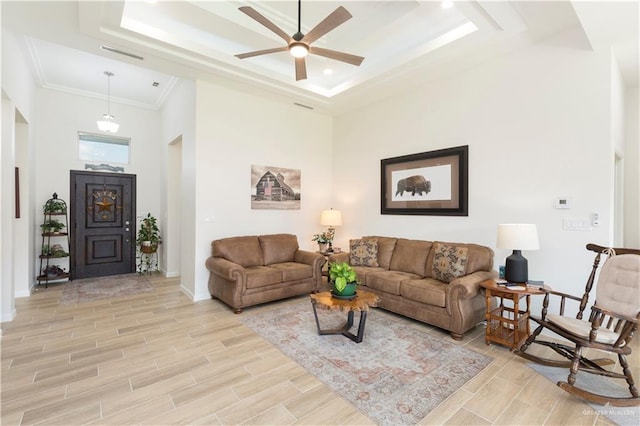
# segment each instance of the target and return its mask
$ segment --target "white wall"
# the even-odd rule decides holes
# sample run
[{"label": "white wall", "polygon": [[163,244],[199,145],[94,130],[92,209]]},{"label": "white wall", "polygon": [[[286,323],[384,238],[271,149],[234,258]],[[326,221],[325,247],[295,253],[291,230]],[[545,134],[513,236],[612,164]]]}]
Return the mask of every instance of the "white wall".
[{"label": "white wall", "polygon": [[[180,149],[180,166],[172,162],[176,159],[167,157],[166,169],[172,174],[166,176],[166,187],[171,191],[171,195],[165,195],[165,212],[170,213],[165,223],[164,242],[162,246],[167,260],[166,275],[181,275],[181,286],[184,292],[193,298],[195,293],[195,271],[202,266],[194,264],[195,250],[195,223],[196,213],[195,160],[196,84],[192,81],[181,81],[172,91],[162,110],[162,139],[165,150],[171,151],[175,149]],[[180,140],[179,147],[169,147],[175,140]],[[178,203],[177,210],[175,205],[169,206],[169,202]],[[179,181],[179,191],[175,187],[175,183]],[[169,184],[168,180],[174,181]]]},{"label": "white wall", "polygon": [[626,114],[625,127],[625,181],[626,187],[624,205],[625,203],[625,234],[624,238],[626,247],[640,248],[640,138],[640,112],[639,107],[640,101],[638,87],[628,91],[625,94],[625,110]]},{"label": "white wall", "polygon": [[30,284],[34,279],[31,273],[34,269],[36,261],[35,257],[31,255],[35,249],[35,227],[35,215],[33,211],[34,202],[33,197],[34,192],[33,171],[34,158],[33,139],[29,137],[30,126],[17,110],[14,124],[15,164],[18,168],[19,196],[19,203],[20,217],[14,219],[14,236],[13,240],[15,297],[26,297],[30,295]]},{"label": "white wall", "polygon": [[[210,297],[207,287],[208,273],[204,264],[211,251],[210,244],[212,240],[223,237],[287,232],[297,235],[300,247],[315,251],[318,246],[311,242],[312,235],[322,229],[319,224],[320,211],[331,206],[331,173],[332,121],[330,117],[291,105],[269,100],[204,82],[198,82],[196,101],[196,150],[195,160],[196,182],[195,235],[196,299]],[[251,187],[251,165],[275,166],[301,170],[301,210],[252,210],[250,201]]]},{"label": "white wall", "polygon": [[626,169],[625,148],[625,90],[621,72],[613,51],[610,51],[610,74],[610,139],[612,147],[612,160],[614,165],[611,180],[614,190],[611,194],[611,216],[612,220],[611,237],[612,245],[619,247],[624,247],[624,197],[623,193],[625,185],[624,182],[624,169]]},{"label": "white wall", "polygon": [[[78,159],[78,132],[102,133],[97,129],[96,121],[103,115],[107,104],[101,100],[40,88],[37,92],[37,150],[36,154],[37,182],[36,194],[38,203],[43,203],[56,191],[61,199],[69,200],[69,170],[85,170],[86,161]],[[120,104],[111,101],[111,112],[121,126],[116,136],[131,138],[130,153],[130,164],[112,164],[124,167],[124,173],[137,174],[137,209],[139,215],[150,212],[158,217],[160,210],[160,204],[162,163],[160,154],[164,148],[159,141],[159,112]]]},{"label": "white wall", "polygon": [[[24,238],[32,235],[23,235],[24,229],[34,225],[34,217],[31,212],[33,195],[31,191],[33,183],[30,179],[31,173],[33,137],[31,132],[23,128],[33,121],[35,98],[35,88],[26,59],[12,34],[2,29],[2,54],[1,79],[2,91],[0,145],[0,283],[0,321],[10,321],[15,315],[15,294],[24,294],[30,284],[22,281],[16,283],[16,265],[23,268],[31,262],[24,258],[24,244],[15,250],[14,243],[17,238]],[[14,170],[16,166],[23,168],[21,177],[25,177],[21,190],[21,219],[14,219]],[[18,135],[20,145],[16,148],[16,131]],[[24,276],[19,270],[17,277],[22,280]],[[18,160],[15,156],[18,148]]]},{"label": "white wall", "polygon": [[[95,122],[103,115],[107,104],[101,100],[45,89],[37,89],[36,138],[36,217],[39,225],[42,219],[42,205],[55,192],[62,199],[70,203],[70,170],[84,170],[87,162],[78,158],[77,140],[79,131],[95,133],[99,133]],[[136,174],[137,195],[136,206],[138,215],[145,215],[149,212],[156,217],[160,216],[162,206],[161,202],[163,165],[161,153],[164,148],[160,139],[160,112],[115,103],[111,101],[111,112],[120,126],[117,136],[131,138],[130,151],[130,165],[111,164],[124,167],[124,173]],[[37,232],[36,249],[38,253],[41,246],[41,238]]]},{"label": "white wall", "polygon": [[[591,266],[592,256],[586,254],[585,245],[590,242],[608,245],[610,228],[612,157],[609,119],[609,55],[543,46],[535,46],[424,86],[417,90],[338,117],[334,125],[334,206],[343,210],[344,226],[337,238],[344,247],[348,239],[366,234],[374,234],[432,240],[474,242],[490,246],[496,251],[495,265],[502,264],[509,251],[495,249],[497,224],[502,223],[537,223],[542,249],[523,253],[529,260],[529,277],[542,280],[558,290],[582,290]],[[421,152],[469,144],[469,217],[457,217],[380,215],[380,159]],[[593,210],[601,212],[601,226],[590,231],[562,231],[562,218],[587,217]],[[571,210],[557,210],[552,207],[557,196],[570,196],[574,204]]]}]

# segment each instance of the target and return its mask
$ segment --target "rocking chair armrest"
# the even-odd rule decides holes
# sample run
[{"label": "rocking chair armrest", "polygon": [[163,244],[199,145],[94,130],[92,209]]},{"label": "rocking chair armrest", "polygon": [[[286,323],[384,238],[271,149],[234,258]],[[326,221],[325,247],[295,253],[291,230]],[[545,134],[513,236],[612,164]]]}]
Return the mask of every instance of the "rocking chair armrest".
[{"label": "rocking chair armrest", "polygon": [[544,301],[543,299],[543,304],[542,319],[546,318],[547,312],[549,306],[550,296],[555,296],[561,298],[560,306],[559,315],[564,315],[565,306],[566,304],[566,300],[569,299],[576,302],[580,302],[583,300],[576,296],[566,293],[554,290],[548,290],[545,294]]},{"label": "rocking chair armrest", "polygon": [[601,314],[600,317],[604,315],[620,320],[628,322],[637,325],[639,324],[640,312],[635,318],[617,313],[600,307],[595,305],[591,307],[592,311]]},{"label": "rocking chair armrest", "polygon": [[581,301],[581,298],[570,294],[554,290],[551,290],[547,291],[548,294],[554,296],[571,299],[577,301]]},{"label": "rocking chair armrest", "polygon": [[635,318],[613,312],[594,305],[591,309],[592,311],[589,320],[591,323],[591,331],[589,337],[590,342],[596,341],[598,331],[605,328],[615,332],[619,336],[613,346],[618,347],[628,345],[633,336],[638,326],[638,320],[640,317],[640,313],[637,314]]}]

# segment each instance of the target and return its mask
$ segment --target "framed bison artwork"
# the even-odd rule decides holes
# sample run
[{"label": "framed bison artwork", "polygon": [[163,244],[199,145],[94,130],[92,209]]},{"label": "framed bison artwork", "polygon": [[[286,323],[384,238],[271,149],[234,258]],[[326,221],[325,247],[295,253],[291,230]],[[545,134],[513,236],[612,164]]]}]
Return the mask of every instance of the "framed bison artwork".
[{"label": "framed bison artwork", "polygon": [[416,215],[468,216],[468,145],[385,159],[381,160],[381,214]]}]

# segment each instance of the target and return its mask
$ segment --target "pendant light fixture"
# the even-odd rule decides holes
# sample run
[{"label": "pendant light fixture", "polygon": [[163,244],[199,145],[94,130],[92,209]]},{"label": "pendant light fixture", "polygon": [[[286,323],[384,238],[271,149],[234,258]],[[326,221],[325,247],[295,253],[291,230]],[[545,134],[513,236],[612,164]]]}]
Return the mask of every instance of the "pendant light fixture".
[{"label": "pendant light fixture", "polygon": [[99,129],[104,132],[115,133],[119,130],[119,124],[113,122],[114,116],[110,114],[110,79],[114,74],[108,71],[104,72],[108,79],[107,107],[107,113],[103,115],[103,120],[97,121],[97,125]]}]

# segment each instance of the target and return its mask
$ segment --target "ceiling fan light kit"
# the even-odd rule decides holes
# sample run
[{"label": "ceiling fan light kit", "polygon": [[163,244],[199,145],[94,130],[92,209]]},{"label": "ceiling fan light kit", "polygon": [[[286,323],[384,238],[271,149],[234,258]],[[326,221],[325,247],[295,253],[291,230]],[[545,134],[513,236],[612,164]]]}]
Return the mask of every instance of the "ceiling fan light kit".
[{"label": "ceiling fan light kit", "polygon": [[292,56],[296,58],[304,58],[309,52],[308,46],[305,44],[301,42],[292,42],[289,46],[289,50]]},{"label": "ceiling fan light kit", "polygon": [[353,16],[341,5],[305,35],[301,34],[301,0],[298,0],[298,31],[291,37],[279,27],[251,7],[243,6],[238,9],[286,41],[287,46],[234,55],[240,59],[256,56],[287,51],[295,58],[295,68],[296,80],[302,80],[307,78],[305,57],[309,54],[313,54],[358,66],[362,63],[364,57],[354,55],[338,51],[311,46],[311,44],[348,20]]}]

